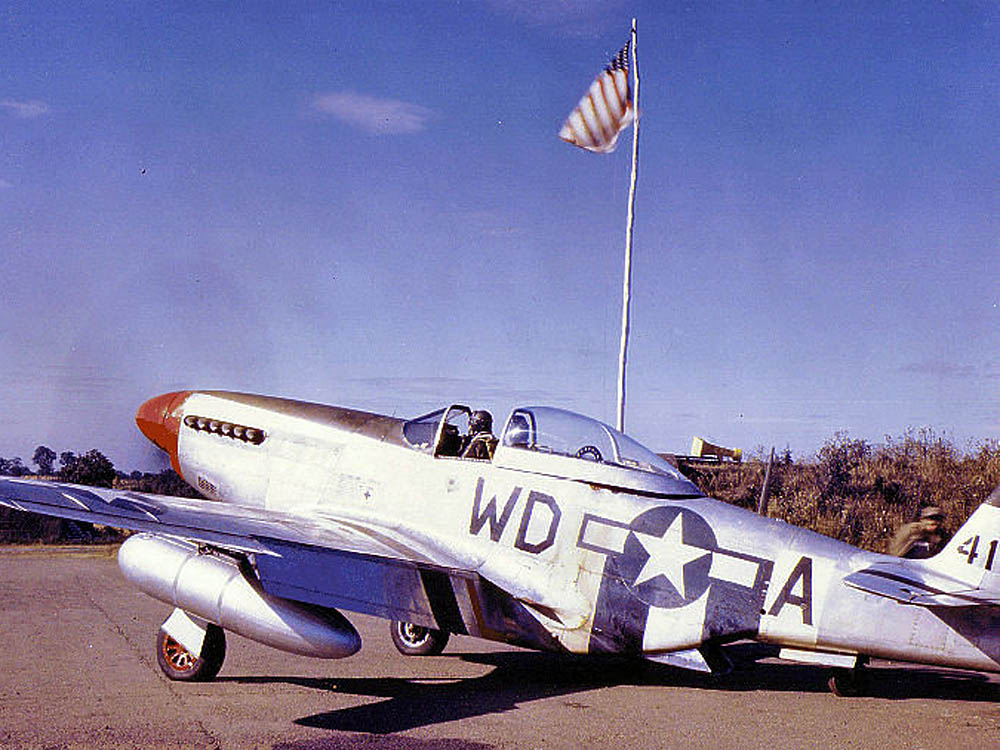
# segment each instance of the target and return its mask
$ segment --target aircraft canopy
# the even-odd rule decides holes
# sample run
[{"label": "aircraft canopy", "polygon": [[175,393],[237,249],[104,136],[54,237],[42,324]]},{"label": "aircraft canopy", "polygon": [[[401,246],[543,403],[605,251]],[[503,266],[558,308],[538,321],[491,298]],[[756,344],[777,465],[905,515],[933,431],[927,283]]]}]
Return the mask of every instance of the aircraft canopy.
[{"label": "aircraft canopy", "polygon": [[[659,494],[697,497],[703,495],[698,488],[664,459],[621,432],[599,421],[567,410],[544,406],[514,408],[501,434],[492,460],[494,466],[578,480],[608,487],[637,490]],[[402,429],[408,443],[421,450],[432,451],[439,456],[458,455],[447,446],[458,441],[471,410],[467,406],[455,405],[407,422]]]}]

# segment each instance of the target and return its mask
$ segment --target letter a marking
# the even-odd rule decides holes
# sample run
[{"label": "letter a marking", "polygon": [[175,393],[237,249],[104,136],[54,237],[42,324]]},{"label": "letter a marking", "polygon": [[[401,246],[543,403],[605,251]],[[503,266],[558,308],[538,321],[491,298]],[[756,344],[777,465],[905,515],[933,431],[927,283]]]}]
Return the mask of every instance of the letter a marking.
[{"label": "letter a marking", "polygon": [[[802,622],[806,625],[812,625],[812,559],[808,557],[801,557],[793,570],[774,603],[767,614],[772,617],[778,615],[785,604],[789,604],[800,607],[802,614]],[[801,595],[792,593],[800,579],[802,582]]]}]

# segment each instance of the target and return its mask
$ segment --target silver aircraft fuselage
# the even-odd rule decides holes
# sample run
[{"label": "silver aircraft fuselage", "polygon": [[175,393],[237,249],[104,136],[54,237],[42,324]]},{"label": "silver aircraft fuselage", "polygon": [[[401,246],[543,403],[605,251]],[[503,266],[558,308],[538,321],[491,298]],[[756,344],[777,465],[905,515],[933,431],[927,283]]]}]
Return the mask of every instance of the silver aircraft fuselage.
[{"label": "silver aircraft fuselage", "polygon": [[[1000,507],[983,506],[985,532],[975,561],[952,546],[942,554],[953,558],[928,569],[925,561],[898,561],[710,499],[676,472],[631,458],[624,436],[598,423],[571,424],[565,432],[585,435],[605,453],[597,461],[574,443],[564,448],[543,426],[566,416],[551,409],[515,410],[491,461],[465,459],[436,451],[449,413],[421,424],[349,410],[225,392],[185,392],[150,401],[137,418],[144,432],[168,451],[181,476],[208,497],[225,503],[315,520],[336,519],[398,548],[401,559],[479,578],[464,586],[452,581],[454,605],[447,624],[433,606],[421,622],[476,635],[580,653],[634,653],[682,663],[704,645],[748,637],[787,648],[787,655],[836,665],[858,655],[994,671],[1000,668],[1000,616],[993,600],[920,604],[851,584],[851,575],[912,562],[913,579],[944,597],[985,582],[995,586],[1000,560],[986,557],[1000,535]],[[509,596],[511,613],[488,615],[480,580]],[[534,422],[531,444],[513,437],[514,418],[520,413]],[[933,574],[960,586],[934,588]],[[378,606],[360,604],[356,609],[380,614]]]}]

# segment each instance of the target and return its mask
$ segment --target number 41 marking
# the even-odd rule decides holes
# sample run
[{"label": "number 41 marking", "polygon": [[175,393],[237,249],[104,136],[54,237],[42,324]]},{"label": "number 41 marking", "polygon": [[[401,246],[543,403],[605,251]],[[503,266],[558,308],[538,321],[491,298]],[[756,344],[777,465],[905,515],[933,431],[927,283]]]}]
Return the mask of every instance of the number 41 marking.
[{"label": "number 41 marking", "polygon": [[[971,565],[980,556],[977,552],[980,539],[979,534],[966,540],[956,548],[960,554],[967,556],[967,562]],[[995,539],[990,541],[984,568],[988,571],[992,569],[996,554],[999,541]]]}]

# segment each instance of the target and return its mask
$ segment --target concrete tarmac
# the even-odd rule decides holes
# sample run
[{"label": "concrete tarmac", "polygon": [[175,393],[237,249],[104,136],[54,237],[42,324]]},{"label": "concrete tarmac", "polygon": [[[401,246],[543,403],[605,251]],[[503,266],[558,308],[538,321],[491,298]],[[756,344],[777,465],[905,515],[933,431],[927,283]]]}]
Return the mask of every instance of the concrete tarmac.
[{"label": "concrete tarmac", "polygon": [[907,748],[1000,748],[1000,676],[877,662],[868,697],[839,698],[827,692],[825,669],[778,662],[760,648],[734,646],[737,669],[726,677],[711,677],[645,663],[577,658],[530,652],[456,636],[441,657],[406,658],[390,642],[386,621],[347,613],[363,637],[363,650],[349,659],[328,661],[291,656],[230,634],[227,659],[215,683],[187,684],[168,681],[157,667],[153,639],[170,609],[133,589],[118,571],[113,549],[0,548],[0,748],[113,747],[281,748],[291,750],[402,748],[408,750],[503,748]]}]

